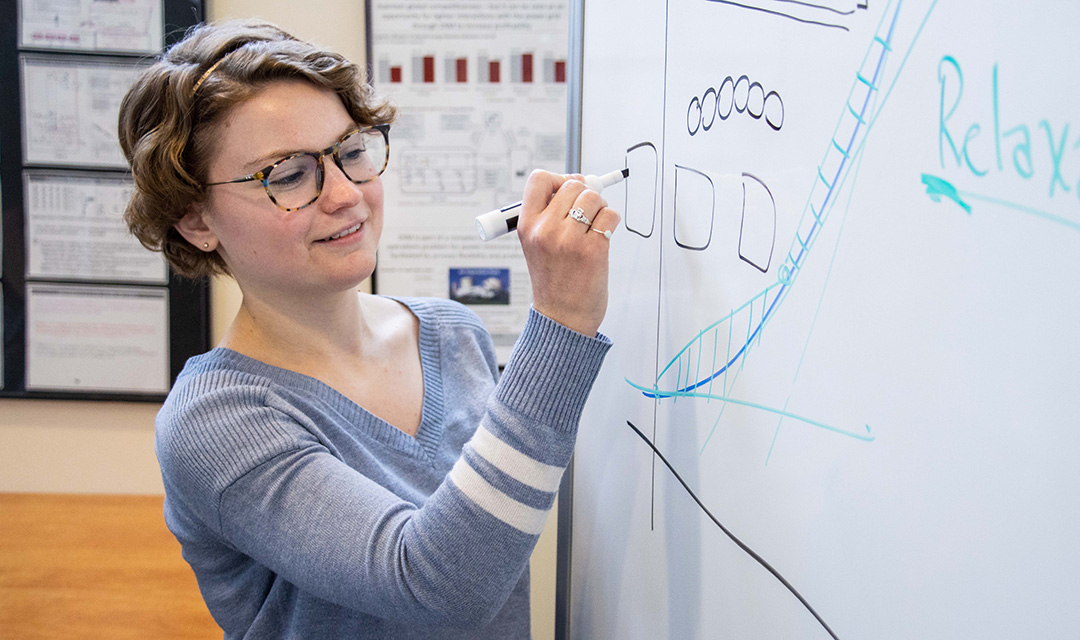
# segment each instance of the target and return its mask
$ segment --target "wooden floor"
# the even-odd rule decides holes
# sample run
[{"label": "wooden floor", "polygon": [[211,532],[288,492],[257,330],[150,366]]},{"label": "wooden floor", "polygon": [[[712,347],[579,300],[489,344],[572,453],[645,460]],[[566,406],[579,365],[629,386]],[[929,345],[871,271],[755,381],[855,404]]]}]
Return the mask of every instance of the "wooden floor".
[{"label": "wooden floor", "polygon": [[0,494],[0,636],[3,640],[196,639],[222,638],[222,633],[209,614],[201,598],[191,569],[181,558],[179,545],[164,525],[161,496],[116,496],[29,494]]}]

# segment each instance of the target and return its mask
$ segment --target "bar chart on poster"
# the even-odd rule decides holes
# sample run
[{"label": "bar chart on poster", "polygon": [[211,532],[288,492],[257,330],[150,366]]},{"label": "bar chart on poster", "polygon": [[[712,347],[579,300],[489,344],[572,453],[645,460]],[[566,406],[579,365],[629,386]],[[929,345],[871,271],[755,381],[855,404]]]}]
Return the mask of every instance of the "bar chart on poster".
[{"label": "bar chart on poster", "polygon": [[1080,5],[1065,2],[673,0],[628,10],[617,0],[585,2],[581,32],[581,167],[584,172],[630,168],[628,180],[603,194],[624,216],[613,238],[609,310],[601,330],[615,341],[583,416],[573,475],[568,627],[573,638],[1067,638],[1080,629],[1080,502],[1080,404],[1080,286],[1080,95],[1074,87],[1080,56],[1070,29],[1080,21]]}]

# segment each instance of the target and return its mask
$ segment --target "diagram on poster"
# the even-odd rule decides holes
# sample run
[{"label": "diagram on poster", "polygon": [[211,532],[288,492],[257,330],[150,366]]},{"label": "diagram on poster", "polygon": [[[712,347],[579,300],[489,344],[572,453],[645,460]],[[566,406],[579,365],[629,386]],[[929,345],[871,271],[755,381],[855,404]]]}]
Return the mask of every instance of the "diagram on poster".
[{"label": "diagram on poster", "polygon": [[138,75],[138,65],[126,60],[101,58],[92,60],[35,54],[22,56],[24,160],[26,164],[58,166],[85,166],[105,168],[126,168],[126,162],[118,141],[116,120],[121,100]]}]

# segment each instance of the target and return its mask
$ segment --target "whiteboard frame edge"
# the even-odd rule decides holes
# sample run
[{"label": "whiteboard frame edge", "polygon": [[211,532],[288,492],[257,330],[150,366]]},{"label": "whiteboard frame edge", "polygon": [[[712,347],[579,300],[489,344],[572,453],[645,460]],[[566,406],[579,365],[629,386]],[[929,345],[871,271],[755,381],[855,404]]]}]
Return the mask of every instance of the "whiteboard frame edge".
[{"label": "whiteboard frame edge", "polygon": [[[567,173],[580,173],[582,134],[584,18],[585,0],[570,0],[569,17],[567,120]],[[555,613],[555,640],[568,640],[571,636],[570,612],[571,600],[573,490],[574,456],[561,480],[558,496]]]}]

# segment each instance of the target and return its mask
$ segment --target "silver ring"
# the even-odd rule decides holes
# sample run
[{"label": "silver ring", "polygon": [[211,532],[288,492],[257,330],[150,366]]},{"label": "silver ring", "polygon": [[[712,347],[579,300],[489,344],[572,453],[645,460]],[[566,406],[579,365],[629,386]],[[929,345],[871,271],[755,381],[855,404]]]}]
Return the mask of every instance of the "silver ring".
[{"label": "silver ring", "polygon": [[610,240],[613,232],[610,230],[602,230],[594,228],[590,230],[602,234],[606,238]]},{"label": "silver ring", "polygon": [[569,212],[569,216],[575,220],[586,225],[591,225],[592,221],[584,215],[584,210],[580,208],[574,207]]}]

